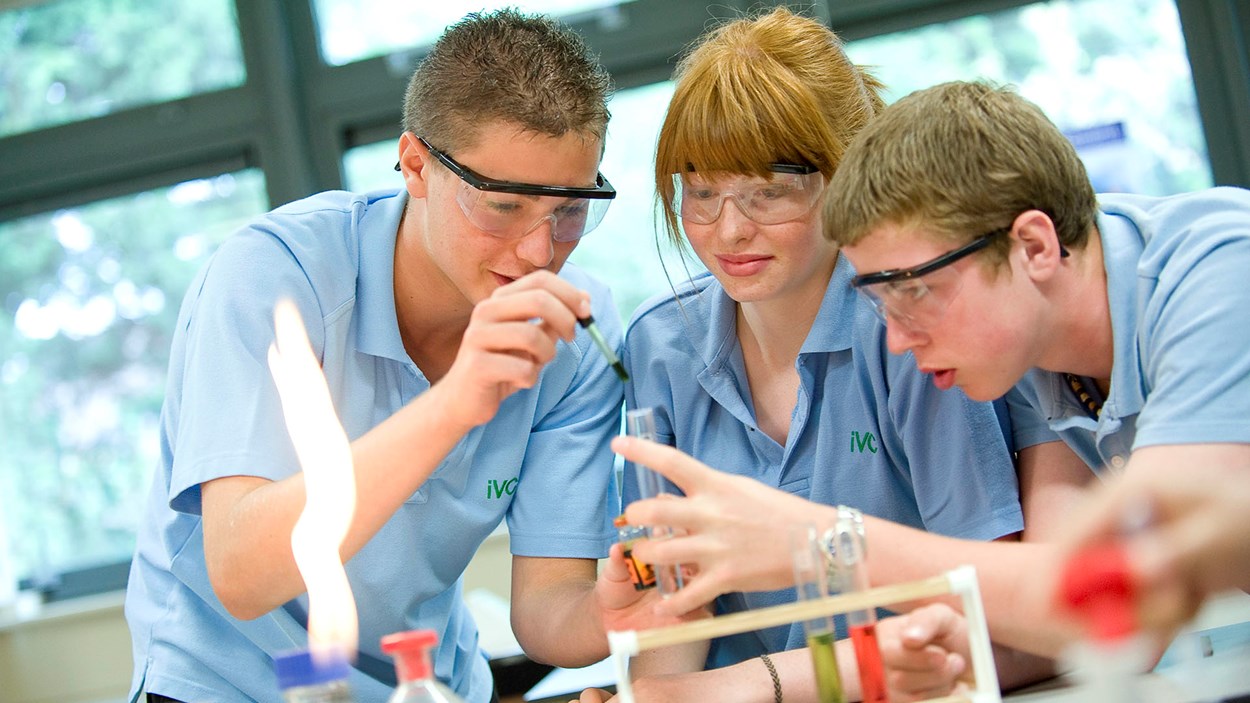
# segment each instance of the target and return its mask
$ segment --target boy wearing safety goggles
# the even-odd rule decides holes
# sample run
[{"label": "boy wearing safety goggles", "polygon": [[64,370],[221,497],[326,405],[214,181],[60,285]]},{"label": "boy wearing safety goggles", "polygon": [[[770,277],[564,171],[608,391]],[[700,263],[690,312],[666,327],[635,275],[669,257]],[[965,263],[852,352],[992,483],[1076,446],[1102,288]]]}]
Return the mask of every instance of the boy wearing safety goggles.
[{"label": "boy wearing safety goggles", "polygon": [[[1016,387],[1098,477],[1126,484],[1170,473],[1178,483],[1226,479],[1250,466],[1250,288],[1244,279],[1250,264],[1250,193],[1230,187],[1164,197],[1095,193],[1074,148],[1039,109],[1009,90],[959,81],[918,91],[885,110],[852,144],[832,181],[825,205],[825,233],[857,267],[852,285],[871,300],[886,326],[890,351],[911,354],[939,388],[958,386],[972,398],[993,399]],[[1204,581],[1202,574],[1164,573],[1134,565],[1142,584],[1137,605],[1146,621],[1177,626],[1198,606],[1197,589],[1179,598],[1176,583]],[[1041,650],[1039,636],[1054,627],[1047,588],[1023,590],[1023,617],[1000,624],[1015,645]],[[1150,521],[1171,519],[1147,500],[1129,510],[1122,494],[1102,523],[1151,530]],[[1055,572],[1062,555],[1051,551],[1035,562],[1036,573]]]},{"label": "boy wearing safety goggles", "polygon": [[439,633],[434,673],[471,703],[491,701],[494,681],[461,592],[460,576],[480,543],[506,519],[513,556],[511,614],[517,638],[532,658],[568,666],[586,665],[608,654],[596,594],[596,564],[613,540],[610,439],[619,425],[622,384],[578,322],[597,316],[614,347],[622,336],[607,288],[564,263],[580,239],[598,225],[615,192],[598,170],[607,126],[609,78],[575,34],[549,20],[509,11],[471,15],[448,29],[414,73],[407,93],[398,152],[403,188],[366,194],[326,192],[281,207],[245,227],[224,245],[194,283],[181,309],[161,430],[163,460],[155,478],[132,572],[126,606],[136,661],[132,696],[144,691],[150,700],[279,701],[272,657],[307,642],[307,594],[291,552],[292,527],[304,504],[305,488],[266,361],[277,300],[291,298],[300,312],[351,444],[357,480],[355,514],[341,552],[360,613],[360,643],[350,681],[357,701],[384,701],[395,686],[393,663],[378,649],[381,635],[419,627]]}]

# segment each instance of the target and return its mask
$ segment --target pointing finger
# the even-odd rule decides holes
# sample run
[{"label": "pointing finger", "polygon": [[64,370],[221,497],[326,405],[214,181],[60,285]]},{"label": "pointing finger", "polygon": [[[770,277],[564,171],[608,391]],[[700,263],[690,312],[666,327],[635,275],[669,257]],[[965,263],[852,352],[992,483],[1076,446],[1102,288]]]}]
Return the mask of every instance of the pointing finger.
[{"label": "pointing finger", "polygon": [[612,449],[628,461],[644,465],[656,471],[672,482],[688,495],[702,488],[722,474],[673,447],[647,440],[626,436],[618,436],[612,440]]}]

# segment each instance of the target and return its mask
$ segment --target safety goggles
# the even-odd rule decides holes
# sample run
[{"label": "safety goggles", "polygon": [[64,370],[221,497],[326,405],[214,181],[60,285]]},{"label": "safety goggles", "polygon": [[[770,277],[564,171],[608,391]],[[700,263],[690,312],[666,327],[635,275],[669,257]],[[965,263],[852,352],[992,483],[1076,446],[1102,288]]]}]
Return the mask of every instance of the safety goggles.
[{"label": "safety goggles", "polygon": [[455,199],[468,220],[477,227],[500,238],[510,239],[522,237],[545,222],[551,222],[554,241],[574,243],[601,223],[617,192],[602,174],[597,174],[595,187],[573,187],[520,183],[487,178],[460,164],[447,154],[429,144],[423,137],[416,137],[434,157],[461,180]]},{"label": "safety goggles", "polygon": [[812,166],[775,163],[769,166],[770,177],[764,178],[728,175],[715,176],[692,171],[672,175],[674,190],[673,208],[684,222],[710,225],[719,218],[725,201],[731,199],[745,216],[756,223],[768,225],[784,223],[801,218],[813,209],[823,192],[824,176]]},{"label": "safety goggles", "polygon": [[958,271],[950,268],[952,264],[985,248],[997,237],[1011,232],[1012,228],[1008,226],[977,237],[967,244],[921,264],[907,269],[895,269],[854,276],[851,285],[865,295],[882,321],[892,320],[916,331],[929,330],[942,319],[950,303],[959,292],[961,281]]}]

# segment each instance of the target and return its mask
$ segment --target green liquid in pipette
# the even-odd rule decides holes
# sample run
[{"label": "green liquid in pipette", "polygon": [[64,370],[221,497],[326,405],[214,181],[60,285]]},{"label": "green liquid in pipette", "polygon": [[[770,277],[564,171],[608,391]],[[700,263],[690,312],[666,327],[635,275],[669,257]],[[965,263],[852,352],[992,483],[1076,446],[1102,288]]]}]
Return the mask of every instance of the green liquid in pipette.
[{"label": "green liquid in pipette", "polygon": [[835,651],[835,639],[833,631],[827,633],[815,634],[807,636],[807,644],[811,653],[817,686],[819,703],[845,703],[845,697],[840,679]]}]

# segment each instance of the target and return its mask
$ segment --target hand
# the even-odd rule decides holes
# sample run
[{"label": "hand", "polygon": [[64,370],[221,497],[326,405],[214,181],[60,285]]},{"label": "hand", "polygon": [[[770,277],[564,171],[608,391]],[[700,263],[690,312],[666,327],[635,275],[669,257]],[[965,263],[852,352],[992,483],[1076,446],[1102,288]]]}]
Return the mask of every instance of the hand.
[{"label": "hand", "polygon": [[[1136,588],[1136,611],[1141,627],[1161,637],[1170,637],[1195,615],[1206,596],[1225,589],[1250,586],[1250,528],[1245,516],[1250,512],[1250,478],[1244,464],[1222,467],[1216,463],[1186,466],[1183,476],[1175,473],[1173,464],[1131,462],[1130,470],[1098,491],[1062,544],[1065,556],[1106,542],[1123,541]],[[1126,515],[1147,514],[1146,524],[1126,528]]]},{"label": "hand", "polygon": [[656,605],[663,601],[656,587],[640,591],[635,589],[625,562],[622,545],[618,543],[612,546],[607,560],[597,580],[595,588],[605,631],[638,630],[667,626],[712,616],[709,610],[698,609],[678,615],[656,613]]},{"label": "hand", "polygon": [[877,630],[891,701],[904,703],[966,692],[972,684],[967,627],[962,615],[946,604],[934,604],[919,608],[905,615],[885,619],[878,623]]},{"label": "hand", "polygon": [[610,703],[616,700],[616,697],[604,690],[591,688],[583,691],[578,699],[569,701],[569,703]]},{"label": "hand", "polygon": [[749,478],[716,471],[672,447],[632,437],[616,437],[611,447],[625,459],[646,465],[668,478],[685,493],[685,497],[666,496],[633,502],[625,512],[631,524],[672,526],[678,534],[663,540],[641,540],[634,545],[634,554],[647,563],[678,564],[693,566],[697,575],[678,592],[657,604],[658,613],[677,614],[701,607],[725,592],[776,589],[794,584],[790,546],[791,533],[797,527],[832,523],[837,509],[812,503]]},{"label": "hand", "polygon": [[492,419],[503,400],[517,390],[531,387],[536,383],[543,366],[555,356],[557,340],[572,341],[576,331],[577,319],[592,314],[588,295],[550,272],[541,269],[498,288],[486,299],[475,305],[452,366],[436,385],[451,417],[468,429]]}]

